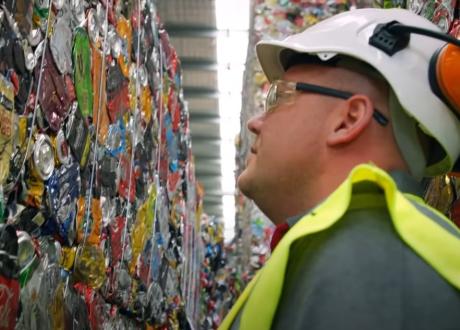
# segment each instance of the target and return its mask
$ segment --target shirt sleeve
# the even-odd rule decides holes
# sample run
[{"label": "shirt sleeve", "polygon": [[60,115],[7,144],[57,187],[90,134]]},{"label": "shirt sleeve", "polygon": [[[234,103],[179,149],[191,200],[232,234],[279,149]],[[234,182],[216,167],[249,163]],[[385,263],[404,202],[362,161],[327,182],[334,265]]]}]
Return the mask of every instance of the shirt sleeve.
[{"label": "shirt sleeve", "polygon": [[421,259],[399,238],[393,227],[387,211],[383,209],[355,210],[349,212],[331,228],[326,231],[300,239],[292,245],[282,293],[272,325],[272,329],[300,329],[319,330],[342,329],[453,329],[458,326],[459,320],[457,316],[460,309],[460,294]]}]

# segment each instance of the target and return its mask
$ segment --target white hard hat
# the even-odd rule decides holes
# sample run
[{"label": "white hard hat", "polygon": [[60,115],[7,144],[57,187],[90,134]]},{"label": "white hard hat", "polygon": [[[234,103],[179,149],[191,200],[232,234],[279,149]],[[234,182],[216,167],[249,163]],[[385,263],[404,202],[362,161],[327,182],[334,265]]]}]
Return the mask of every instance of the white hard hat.
[{"label": "white hard hat", "polygon": [[[403,49],[390,56],[380,49],[369,44],[369,40],[378,24],[383,24],[395,20],[402,24],[414,26],[435,31],[440,31],[438,27],[426,19],[404,9],[358,9],[339,14],[320,22],[300,33],[291,36],[281,41],[272,40],[259,42],[256,47],[257,55],[262,68],[269,81],[281,79],[285,70],[281,59],[283,50],[290,50],[295,52],[316,55],[323,61],[327,61],[339,55],[351,57],[367,63],[379,72],[387,81],[392,88],[399,102],[408,115],[416,121],[423,132],[437,141],[439,154],[436,159],[424,165],[421,174],[427,176],[431,176],[445,173],[451,170],[460,153],[460,123],[456,116],[449,108],[430,88],[429,75],[430,60],[435,52],[446,44],[444,41],[417,34],[411,34],[409,44]],[[410,153],[409,146],[403,147],[398,143],[403,153]],[[398,134],[395,128],[395,135],[398,140]]]}]

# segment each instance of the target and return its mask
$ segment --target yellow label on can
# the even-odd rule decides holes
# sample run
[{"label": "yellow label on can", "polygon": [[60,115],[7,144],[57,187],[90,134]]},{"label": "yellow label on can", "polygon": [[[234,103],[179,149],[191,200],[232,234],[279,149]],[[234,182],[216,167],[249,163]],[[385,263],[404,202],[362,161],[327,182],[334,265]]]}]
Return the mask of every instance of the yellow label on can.
[{"label": "yellow label on can", "polygon": [[88,160],[88,156],[90,151],[91,141],[90,136],[91,135],[87,134],[85,142],[84,150],[81,157],[80,164],[81,168],[84,168],[86,165]]},{"label": "yellow label on can", "polygon": [[10,160],[12,156],[13,148],[12,140],[14,120],[14,88],[11,82],[7,80],[4,76],[0,74],[0,184],[3,184],[9,175]]},{"label": "yellow label on can", "polygon": [[44,185],[43,180],[40,179],[32,175],[30,175],[27,179],[25,183],[26,183],[26,190],[24,198],[24,202],[28,205],[39,208],[42,206],[42,197],[44,194],[44,189],[45,189]]},{"label": "yellow label on can", "polygon": [[61,258],[59,262],[61,267],[68,271],[70,271],[73,267],[75,259],[76,251],[76,247],[64,247],[66,246],[62,247]]},{"label": "yellow label on can", "polygon": [[104,282],[106,278],[105,269],[105,257],[102,250],[99,247],[87,244],[85,245],[80,245],[77,252],[76,257],[74,268],[74,272],[76,280],[84,283],[96,289],[100,288]]},{"label": "yellow label on can", "polygon": [[149,86],[145,86],[147,87],[143,87],[140,98],[140,107],[142,115],[143,118],[146,124],[149,124],[152,116],[152,112],[153,102],[152,97]]},{"label": "yellow label on can", "polygon": [[128,78],[129,76],[130,61],[131,55],[132,35],[132,31],[130,23],[126,18],[120,17],[117,23],[116,29],[118,34],[123,40],[126,47],[126,54],[121,54],[117,60],[121,70],[124,76]]}]

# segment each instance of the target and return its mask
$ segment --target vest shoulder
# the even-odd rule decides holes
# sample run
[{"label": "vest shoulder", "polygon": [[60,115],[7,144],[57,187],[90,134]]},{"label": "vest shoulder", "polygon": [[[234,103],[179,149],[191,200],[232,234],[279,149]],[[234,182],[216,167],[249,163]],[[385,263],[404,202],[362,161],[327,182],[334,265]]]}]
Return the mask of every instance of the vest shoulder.
[{"label": "vest shoulder", "polygon": [[[319,233],[300,238],[291,245],[287,272],[297,269],[301,269],[314,276],[320,276],[320,272],[328,272],[334,274],[341,274],[346,278],[347,271],[360,269],[359,278],[380,278],[388,275],[391,268],[391,274],[396,276],[394,283],[403,287],[418,282],[422,288],[435,287],[439,286],[449,290],[453,288],[426,262],[409,246],[403,241],[394,227],[389,214],[385,208],[349,210],[343,217],[330,228]],[[439,214],[434,213],[429,216],[445,227],[446,231],[457,232],[450,224],[446,224],[444,218],[440,218]],[[423,208],[423,212],[432,212],[431,208]]]},{"label": "vest shoulder", "polygon": [[347,324],[363,328],[384,329],[401,327],[405,321],[408,328],[427,329],[436,324],[454,325],[456,312],[460,309],[460,294],[442,278],[439,274],[400,239],[385,208],[368,210],[349,210],[343,218],[329,229],[313,235],[304,237],[294,242],[291,246],[282,295],[273,328],[280,328],[289,324],[294,329],[308,328],[315,329],[347,328]]}]

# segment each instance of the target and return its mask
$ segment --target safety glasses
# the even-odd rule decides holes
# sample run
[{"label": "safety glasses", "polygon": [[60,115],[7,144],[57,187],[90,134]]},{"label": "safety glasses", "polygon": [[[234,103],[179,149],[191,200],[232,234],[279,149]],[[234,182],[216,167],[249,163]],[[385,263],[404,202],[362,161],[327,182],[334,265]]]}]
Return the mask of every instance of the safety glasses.
[{"label": "safety glasses", "polygon": [[[277,80],[273,81],[267,94],[265,104],[265,112],[272,112],[281,104],[292,104],[294,101],[296,93],[301,92],[309,92],[347,100],[355,94],[348,92],[335,89],[312,84],[297,82],[290,82],[279,80]],[[381,125],[386,126],[390,120],[378,110],[374,108],[373,118]]]}]

